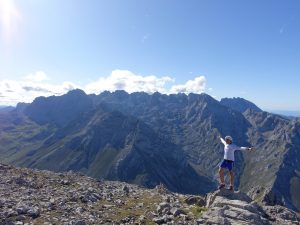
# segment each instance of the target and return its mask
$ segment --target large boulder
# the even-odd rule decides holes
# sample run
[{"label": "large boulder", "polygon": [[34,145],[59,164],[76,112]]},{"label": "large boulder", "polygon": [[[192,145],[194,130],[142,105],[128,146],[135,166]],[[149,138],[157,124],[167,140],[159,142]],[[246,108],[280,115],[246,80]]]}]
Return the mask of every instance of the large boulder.
[{"label": "large boulder", "polygon": [[263,225],[274,224],[289,224],[293,225],[300,224],[300,220],[297,216],[296,213],[281,206],[260,206],[244,193],[238,192],[234,192],[226,189],[222,189],[211,193],[209,193],[206,198],[206,206],[208,210],[197,220],[198,224],[222,224],[229,225],[233,224],[237,225],[241,224],[245,225],[249,224]]}]

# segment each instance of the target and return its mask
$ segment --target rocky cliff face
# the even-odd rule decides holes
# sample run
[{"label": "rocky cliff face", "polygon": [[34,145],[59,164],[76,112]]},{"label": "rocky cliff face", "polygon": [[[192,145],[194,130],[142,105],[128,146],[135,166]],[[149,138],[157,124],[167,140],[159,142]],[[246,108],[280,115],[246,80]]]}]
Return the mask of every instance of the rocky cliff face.
[{"label": "rocky cliff face", "polygon": [[25,114],[31,119],[41,125],[49,123],[54,124],[57,126],[62,127],[66,125],[70,122],[76,118],[81,114],[92,109],[93,106],[92,101],[82,90],[73,90],[62,96],[40,97],[36,98],[33,103],[27,106],[25,110]]},{"label": "rocky cliff face", "polygon": [[269,206],[259,205],[251,200],[246,194],[225,190],[217,191],[206,196],[184,195],[170,192],[161,185],[153,189],[147,189],[125,183],[99,180],[84,176],[80,173],[68,172],[64,173],[16,168],[0,164],[0,224],[28,225],[41,224],[81,225],[94,224],[218,224],[292,224],[299,224],[300,220],[296,213],[281,206]]},{"label": "rocky cliff face", "polygon": [[299,137],[299,120],[288,120],[282,117],[265,112],[256,112],[249,110],[244,113],[244,115],[252,125],[248,135],[252,138],[251,143],[258,148],[255,153],[245,156],[245,164],[244,175],[241,180],[241,190],[246,191],[255,199],[260,199],[267,202],[272,205],[277,204],[284,205],[299,210],[299,197],[295,189],[299,182],[299,154],[300,147],[298,139]]}]

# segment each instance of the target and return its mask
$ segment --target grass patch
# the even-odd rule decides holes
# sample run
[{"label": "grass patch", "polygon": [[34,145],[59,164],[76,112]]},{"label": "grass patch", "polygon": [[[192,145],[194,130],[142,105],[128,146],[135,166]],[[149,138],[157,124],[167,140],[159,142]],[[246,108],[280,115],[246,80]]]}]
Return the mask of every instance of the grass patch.
[{"label": "grass patch", "polygon": [[190,208],[190,212],[192,212],[195,217],[199,217],[201,216],[203,212],[207,211],[207,208],[198,206],[193,206]]},{"label": "grass patch", "polygon": [[118,154],[118,150],[112,147],[107,146],[107,147],[100,152],[96,155],[95,159],[91,165],[89,169],[88,175],[94,177],[101,177],[105,176],[115,161]]},{"label": "grass patch", "polygon": [[[145,224],[155,224],[151,219],[147,217],[147,213],[151,211],[155,211],[156,208],[158,203],[162,200],[158,195],[152,196],[148,195],[150,196],[139,196],[139,198],[131,198],[127,199],[124,203],[124,205],[118,206],[112,211],[114,211],[113,215],[110,215],[110,219],[112,219],[112,221],[118,222],[122,220],[124,218],[130,216],[132,216],[136,218],[139,218],[139,216],[144,215],[145,217]],[[140,203],[144,203],[142,207],[138,207],[139,202]]]},{"label": "grass patch", "polygon": [[[46,124],[45,126],[41,126],[25,118],[23,118],[22,122],[17,125],[12,125],[9,127],[11,129],[5,129],[5,127],[0,126],[0,143],[1,141],[0,152],[2,156],[1,161],[5,163],[11,163],[18,164],[18,162],[22,163],[22,159],[26,156],[27,152],[31,151],[33,149],[37,149],[41,144],[44,138],[38,138],[35,136],[45,132],[49,132],[50,133],[56,130],[53,128],[49,128]],[[11,124],[13,123],[10,121]]]}]

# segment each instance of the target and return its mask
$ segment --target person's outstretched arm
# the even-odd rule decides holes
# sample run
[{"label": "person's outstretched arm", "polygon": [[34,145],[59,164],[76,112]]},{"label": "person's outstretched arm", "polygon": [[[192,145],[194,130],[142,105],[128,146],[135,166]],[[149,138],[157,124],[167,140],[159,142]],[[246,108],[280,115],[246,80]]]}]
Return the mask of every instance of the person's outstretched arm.
[{"label": "person's outstretched arm", "polygon": [[221,137],[219,137],[221,141],[224,145],[226,144],[225,140]]},{"label": "person's outstretched arm", "polygon": [[243,147],[235,146],[235,150],[245,151],[246,150],[251,150],[251,147]]}]

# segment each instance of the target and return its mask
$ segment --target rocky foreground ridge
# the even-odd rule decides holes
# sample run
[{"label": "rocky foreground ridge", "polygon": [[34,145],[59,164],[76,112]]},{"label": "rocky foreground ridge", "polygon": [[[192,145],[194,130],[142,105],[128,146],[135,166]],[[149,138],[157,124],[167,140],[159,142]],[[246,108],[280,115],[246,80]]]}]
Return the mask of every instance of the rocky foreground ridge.
[{"label": "rocky foreground ridge", "polygon": [[254,202],[246,194],[224,190],[213,192],[204,197],[192,195],[185,195],[170,192],[161,185],[153,189],[148,189],[126,183],[98,180],[73,172],[60,173],[22,168],[16,168],[12,166],[0,164],[0,225],[8,224],[17,225],[29,224],[46,225],[55,224],[74,225],[97,224],[230,224],[300,224],[299,214],[281,206],[261,206]]}]

